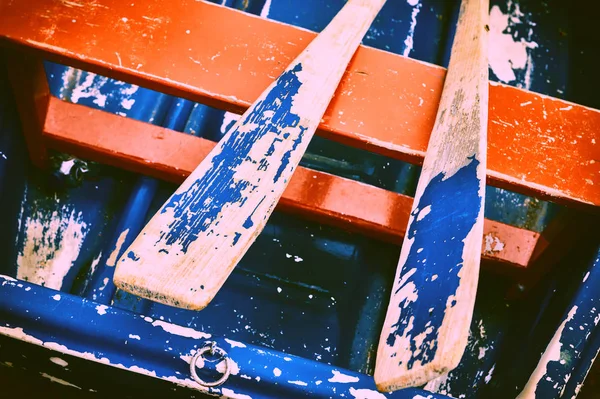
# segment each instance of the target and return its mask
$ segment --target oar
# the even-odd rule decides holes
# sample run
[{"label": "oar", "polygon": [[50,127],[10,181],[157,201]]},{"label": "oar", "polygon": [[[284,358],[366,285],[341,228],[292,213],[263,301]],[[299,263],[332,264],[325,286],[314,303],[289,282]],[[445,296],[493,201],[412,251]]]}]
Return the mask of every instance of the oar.
[{"label": "oar", "polygon": [[133,294],[173,306],[198,310],[203,308],[210,302],[262,229],[291,177],[319,123],[352,56],[385,0],[349,0],[332,21],[261,95],[214,149],[149,222],[118,262],[114,279],[117,286]]},{"label": "oar", "polygon": [[574,392],[577,385],[582,384],[590,364],[589,360],[582,362],[582,358],[595,358],[598,352],[598,343],[595,338],[600,332],[598,326],[600,319],[600,246],[583,278],[581,284],[568,307],[554,335],[548,344],[535,369],[517,399],[556,399],[566,397],[575,397],[564,395],[566,389],[574,372],[578,383],[569,387],[568,391]]},{"label": "oar", "polygon": [[485,184],[488,93],[487,36],[488,0],[463,0],[441,100],[418,185],[380,340],[374,377],[378,388],[383,392],[422,384],[451,370],[458,364],[466,347],[477,287],[482,239]]}]

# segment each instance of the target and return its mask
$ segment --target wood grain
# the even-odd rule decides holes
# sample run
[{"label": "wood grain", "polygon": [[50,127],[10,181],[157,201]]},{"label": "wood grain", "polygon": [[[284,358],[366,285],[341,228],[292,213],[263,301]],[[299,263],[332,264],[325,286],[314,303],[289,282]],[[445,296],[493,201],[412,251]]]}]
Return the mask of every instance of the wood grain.
[{"label": "wood grain", "polygon": [[475,299],[479,270],[482,241],[486,167],[486,144],[488,101],[487,31],[488,0],[463,0],[449,66],[439,108],[427,151],[401,253],[394,285],[379,344],[375,374],[375,379],[378,389],[386,391],[421,385],[457,367],[466,346]]},{"label": "wood grain", "polygon": [[352,56],[385,0],[350,0],[329,24],[263,93],[151,220],[117,263],[114,279],[117,286],[136,295],[172,306],[197,310],[204,308],[214,297],[238,262],[262,230],[291,177],[318,125]]}]

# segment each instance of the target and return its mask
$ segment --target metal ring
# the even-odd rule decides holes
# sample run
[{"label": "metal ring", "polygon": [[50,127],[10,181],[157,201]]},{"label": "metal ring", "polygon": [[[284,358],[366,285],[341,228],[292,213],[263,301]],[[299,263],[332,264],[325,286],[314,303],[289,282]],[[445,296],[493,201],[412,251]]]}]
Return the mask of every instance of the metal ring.
[{"label": "metal ring", "polygon": [[[193,379],[200,385],[206,387],[213,387],[221,385],[229,378],[231,371],[231,360],[226,352],[221,348],[216,345],[216,342],[208,342],[201,348],[197,350],[190,362],[190,372]],[[202,359],[205,352],[208,352],[212,355],[219,355],[225,362],[225,370],[222,376],[217,380],[213,382],[209,382],[205,381],[199,377],[196,371],[198,359]]]}]

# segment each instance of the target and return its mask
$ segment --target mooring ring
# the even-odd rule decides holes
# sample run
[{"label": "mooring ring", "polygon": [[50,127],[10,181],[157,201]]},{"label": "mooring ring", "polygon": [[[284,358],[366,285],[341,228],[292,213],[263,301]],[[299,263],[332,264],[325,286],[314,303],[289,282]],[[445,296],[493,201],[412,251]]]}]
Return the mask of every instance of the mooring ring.
[{"label": "mooring ring", "polygon": [[[190,372],[193,379],[200,385],[206,387],[214,387],[223,384],[229,377],[231,373],[231,360],[226,351],[217,346],[216,342],[212,341],[213,342],[208,342],[201,348],[197,350],[190,362]],[[208,352],[212,355],[216,355],[221,357],[221,359],[225,361],[225,369],[222,376],[218,380],[211,382],[205,381],[198,376],[196,369],[198,360],[202,359],[204,361],[203,355]]]}]

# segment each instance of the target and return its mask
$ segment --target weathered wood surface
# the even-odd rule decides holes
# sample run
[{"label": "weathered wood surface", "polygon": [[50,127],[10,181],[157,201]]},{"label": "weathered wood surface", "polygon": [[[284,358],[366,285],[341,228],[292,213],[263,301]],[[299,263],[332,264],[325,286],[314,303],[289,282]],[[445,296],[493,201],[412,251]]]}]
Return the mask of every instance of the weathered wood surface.
[{"label": "weathered wood surface", "polygon": [[[154,0],[130,3],[113,0],[77,1],[53,1],[34,0],[25,2],[13,1],[0,4],[0,44],[25,46],[50,59],[176,95],[241,113],[313,38],[314,33],[201,1],[185,0],[170,2]],[[600,139],[600,112],[595,110],[554,98],[499,84],[491,84],[488,139],[488,183],[512,190],[567,204],[595,210],[600,203]],[[341,142],[414,163],[422,162],[435,118],[445,74],[443,68],[367,47],[360,47],[340,84],[337,96],[328,109],[320,125],[320,134]]]},{"label": "weathered wood surface", "polygon": [[385,0],[349,0],[332,21],[261,95],[148,223],[117,263],[114,279],[117,286],[135,295],[177,307],[199,310],[207,306],[222,286],[233,269],[262,230],[304,153],[319,123],[352,56]]},{"label": "weathered wood surface", "polygon": [[380,340],[374,377],[379,390],[386,391],[421,385],[455,368],[463,355],[467,343],[478,281],[484,217],[485,180],[488,101],[487,23],[489,6],[487,0],[462,0],[461,8],[448,71],[435,124],[419,181]]}]

